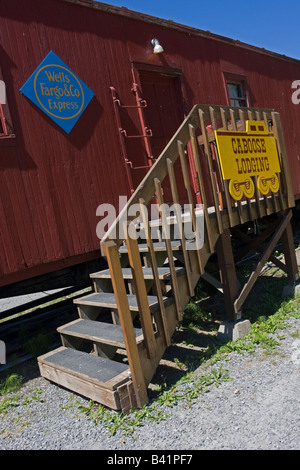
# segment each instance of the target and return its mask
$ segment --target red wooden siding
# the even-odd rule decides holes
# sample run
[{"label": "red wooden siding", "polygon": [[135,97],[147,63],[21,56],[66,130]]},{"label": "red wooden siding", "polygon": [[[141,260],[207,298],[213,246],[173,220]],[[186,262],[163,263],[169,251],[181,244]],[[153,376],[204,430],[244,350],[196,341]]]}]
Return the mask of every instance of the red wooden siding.
[{"label": "red wooden siding", "polygon": [[[100,255],[96,229],[97,223],[96,208],[102,203],[113,203],[118,208],[118,195],[130,195],[131,188],[127,173],[110,87],[114,87],[123,105],[135,105],[136,101],[132,88],[134,80],[140,83],[142,94],[150,96],[148,120],[154,130],[153,145],[158,144],[159,136],[151,115],[152,97],[144,79],[147,71],[157,77],[157,83],[162,82],[162,74],[167,77],[176,77],[178,88],[178,109],[187,114],[195,103],[228,104],[223,74],[229,73],[246,78],[249,105],[274,108],[281,113],[288,151],[295,195],[300,196],[299,157],[300,138],[298,130],[300,126],[299,110],[291,101],[291,82],[300,78],[300,62],[283,58],[212,35],[141,15],[128,13],[123,9],[92,5],[88,7],[67,1],[49,0],[11,0],[0,4],[0,66],[6,86],[8,105],[16,138],[5,143],[0,139],[0,286],[15,281]],[[65,133],[18,91],[51,49],[94,91],[95,96],[69,135]],[[129,135],[144,134],[137,110],[122,110],[122,125]],[[144,139],[126,139],[127,158],[135,162],[147,161]],[[156,36],[166,51],[160,55],[153,55],[150,40]],[[134,178],[134,187],[143,176],[142,172]]]}]

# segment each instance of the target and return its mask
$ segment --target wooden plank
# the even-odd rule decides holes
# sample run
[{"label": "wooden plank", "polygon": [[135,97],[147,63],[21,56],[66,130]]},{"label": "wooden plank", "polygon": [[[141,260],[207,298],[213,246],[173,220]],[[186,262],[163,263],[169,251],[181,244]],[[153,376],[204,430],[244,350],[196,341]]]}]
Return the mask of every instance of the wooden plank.
[{"label": "wooden plank", "polygon": [[279,185],[278,196],[280,210],[283,210],[287,208],[284,203],[282,189],[282,180],[281,173],[277,173],[276,175],[277,175],[279,181]]},{"label": "wooden plank", "polygon": [[[158,242],[153,242],[153,248],[155,252],[162,252],[166,251],[166,247],[165,242],[162,241]],[[171,244],[172,248],[173,251],[181,249],[181,245],[180,241],[176,240],[171,240]],[[143,243],[139,244],[139,249],[140,253],[149,251],[149,247],[148,247],[147,243]],[[127,246],[122,246],[118,249],[120,253],[127,253],[128,251]]]},{"label": "wooden plank", "polygon": [[137,408],[137,404],[132,381],[130,381],[125,384],[121,385],[117,390],[119,397],[120,403],[120,407],[122,411],[123,414],[129,413],[132,408]]},{"label": "wooden plank", "polygon": [[125,345],[133,382],[139,407],[141,407],[148,402],[147,390],[145,384],[142,367],[139,355],[131,317],[124,281],[122,274],[117,245],[112,241],[104,243],[104,250],[112,276],[112,284],[116,299],[120,322],[122,327]]},{"label": "wooden plank", "polygon": [[267,238],[272,234],[278,225],[278,220],[272,223],[256,237],[250,240],[242,231],[235,227],[232,229],[232,233],[236,236],[241,240],[247,243],[246,247],[240,250],[235,257],[236,262],[240,260],[252,250],[260,251],[260,246],[265,240]]},{"label": "wooden plank", "polygon": [[[219,191],[218,192],[218,197],[221,210],[222,210],[226,207],[225,184],[222,173],[218,150],[215,137],[211,143],[211,144],[213,148],[213,152],[215,156],[215,160],[214,160],[217,167],[216,176],[217,186]],[[217,130],[217,123],[215,113],[215,108],[211,107],[210,108],[210,115],[211,123],[213,130],[213,135],[215,130],[216,128]],[[209,134],[208,132],[207,135]]]},{"label": "wooden plank", "polygon": [[[239,116],[241,123],[241,129],[244,133],[246,130],[246,124],[245,115],[245,111],[241,109],[239,109]],[[252,207],[250,199],[247,198],[247,203],[248,207],[249,215],[250,220],[254,220],[253,214]]]},{"label": "wooden plank", "polygon": [[289,166],[286,148],[282,127],[281,123],[280,114],[277,112],[272,112],[272,118],[274,126],[274,133],[277,141],[278,149],[281,159],[283,170],[285,181],[286,190],[288,203],[288,207],[291,208],[295,206],[295,202],[292,183]]},{"label": "wooden plank", "polygon": [[[269,206],[269,200],[267,197],[267,195],[264,195],[264,198],[266,209],[267,214],[269,214],[273,212],[277,212],[277,203],[275,195],[275,193],[271,192],[271,196],[273,204],[273,211]],[[258,108],[255,113],[256,115],[256,120],[259,121],[264,121],[264,113],[263,116],[261,112]],[[268,130],[268,125],[267,128]]]},{"label": "wooden plank", "polygon": [[[91,279],[111,279],[111,275],[109,269],[97,272],[90,275]],[[170,277],[170,269],[167,267],[159,267],[157,268],[159,279],[162,280],[168,280]],[[152,268],[142,266],[143,274],[144,279],[149,280],[153,280],[154,278]],[[122,268],[122,274],[124,279],[132,279],[132,272],[131,268]],[[177,275],[184,274],[185,271],[183,267],[176,267],[176,271]]]},{"label": "wooden plank", "polygon": [[238,285],[233,254],[232,249],[231,243],[230,230],[226,229],[219,237],[216,243],[216,251],[218,259],[218,264],[219,268],[222,287],[223,288],[225,309],[226,313],[226,317],[228,321],[233,321],[237,319],[237,313],[240,314],[241,313],[234,310],[234,302],[238,295]]},{"label": "wooden plank", "polygon": [[[78,319],[62,326],[56,329],[61,334],[66,335],[70,335],[89,340],[93,342],[101,342],[122,348],[125,348],[123,335],[121,326],[119,325],[96,321],[83,319]],[[141,329],[134,328],[137,343],[143,341],[143,333]]]},{"label": "wooden plank", "polygon": [[155,177],[154,183],[155,185],[156,195],[160,207],[159,208],[162,220],[162,227],[166,245],[169,263],[171,274],[173,293],[176,305],[178,317],[180,321],[182,318],[182,310],[180,300],[178,285],[173,256],[172,247],[170,241],[167,219],[162,192],[161,183],[159,179]]},{"label": "wooden plank", "polygon": [[[254,176],[253,178],[255,190],[255,196],[257,212],[260,218],[263,216],[262,211],[262,207],[260,203],[260,193],[258,187],[257,180],[257,176]],[[249,109],[247,109],[248,119],[250,120],[254,120],[253,114],[253,110]],[[265,213],[264,215],[266,215]]]},{"label": "wooden plank", "polygon": [[[225,195],[226,206],[228,213],[230,224],[232,227],[233,225],[232,204],[232,199],[229,192],[229,181],[227,180],[223,180],[224,193]],[[210,107],[210,111],[212,126],[214,131],[217,130],[217,126],[216,121],[215,112],[214,108]],[[215,144],[215,150],[217,157],[219,172],[221,179],[222,177],[222,173],[221,169],[219,156],[217,147]],[[224,123],[224,115],[222,119]]]},{"label": "wooden plank", "polygon": [[164,300],[163,298],[161,285],[157,263],[152,241],[150,228],[148,218],[146,205],[142,199],[139,200],[140,207],[146,239],[150,255],[150,261],[156,289],[156,293],[159,301],[161,318],[162,318],[163,330],[167,346],[171,346],[171,339],[167,321]]},{"label": "wooden plank", "polygon": [[245,111],[243,109],[239,109],[239,116],[241,123],[243,132],[244,131],[246,130],[246,128]]},{"label": "wooden plank", "polygon": [[190,135],[190,139],[192,147],[192,152],[195,166],[197,175],[200,192],[201,199],[203,206],[204,215],[205,221],[205,231],[207,235],[208,239],[209,246],[211,253],[214,251],[212,240],[211,227],[210,221],[208,213],[208,207],[205,188],[203,178],[197,142],[195,130],[194,126],[189,124]]},{"label": "wooden plank", "polygon": [[[273,207],[269,204],[270,200],[267,195],[263,195],[264,202],[266,214],[269,215],[273,212],[277,212],[277,205],[275,195],[276,194],[271,191],[271,196],[273,204]],[[256,120],[258,121],[262,121],[263,119],[261,111],[258,108],[255,112]],[[268,130],[268,125],[267,128]]]},{"label": "wooden plank", "polygon": [[259,261],[255,270],[251,274],[247,282],[244,286],[239,296],[236,300],[234,304],[235,308],[235,312],[240,311],[241,307],[246,299],[258,277],[264,265],[268,259],[274,249],[276,244],[281,237],[289,222],[291,218],[291,211],[284,216],[279,223],[277,228],[274,233],[266,249],[262,255]]},{"label": "wooden plank", "polygon": [[218,225],[219,233],[223,232],[222,220],[220,214],[219,203],[217,193],[216,183],[213,170],[211,152],[207,136],[207,132],[204,120],[203,112],[200,108],[199,110],[199,114],[202,133],[202,135],[204,142],[205,153],[207,158],[210,176],[215,208]]},{"label": "wooden plank", "polygon": [[226,112],[224,108],[220,108],[220,113],[221,117],[224,130],[227,130],[228,128],[226,116]]},{"label": "wooden plank", "polygon": [[81,378],[82,380],[113,390],[126,379],[128,378],[129,368],[126,364],[99,357],[80,351],[63,347],[57,349],[38,358],[38,363],[43,363],[53,367],[57,370],[70,373],[75,377]]},{"label": "wooden plank", "polygon": [[186,242],[183,228],[183,224],[181,214],[178,194],[173,165],[172,161],[169,159],[167,159],[168,173],[171,186],[171,190],[172,194],[173,202],[175,205],[177,223],[180,233],[180,237],[186,273],[188,283],[191,297],[194,295],[194,289],[192,284],[191,275],[191,267],[190,262],[186,248]]},{"label": "wooden plank", "polygon": [[293,281],[299,280],[298,265],[295,250],[293,234],[291,224],[289,221],[283,233],[281,238],[285,260],[285,265],[286,263],[288,277]]},{"label": "wooden plank", "polygon": [[[94,307],[99,307],[108,308],[112,309],[117,308],[117,301],[116,297],[114,293],[104,293],[95,293],[84,296],[78,299],[74,299],[74,303],[78,305],[88,305]],[[136,295],[131,294],[127,296],[127,302],[131,311],[138,311],[138,307],[139,308]],[[158,300],[156,296],[148,296],[148,301],[150,309],[157,307]]]},{"label": "wooden plank", "polygon": [[156,355],[156,346],[152,321],[144,278],[142,268],[137,239],[130,236],[130,222],[127,228],[128,228],[128,233],[126,241],[128,252],[128,258],[133,277],[133,283],[138,305],[139,313],[147,351],[150,359]]},{"label": "wooden plank", "polygon": [[[234,109],[230,108],[229,112],[230,114],[231,124],[233,131],[237,131],[237,129],[235,113]],[[237,206],[240,219],[240,224],[243,224],[245,221],[243,217],[243,213],[241,205],[242,205],[241,200],[237,200],[239,201],[236,201]]]},{"label": "wooden plank", "polygon": [[231,106],[229,110],[230,115],[231,123],[233,130],[233,131],[237,131],[236,122],[235,113],[233,108]]},{"label": "wooden plank", "polygon": [[[40,370],[41,376],[72,391],[104,405],[112,409],[117,410],[121,409],[117,389],[109,389],[99,383],[95,383],[92,381],[87,381],[85,378],[72,373],[73,371],[63,370],[43,361],[39,361],[38,365]],[[127,372],[126,374],[120,382],[119,385],[120,385],[128,380]]]},{"label": "wooden plank", "polygon": [[178,146],[178,150],[181,163],[181,167],[184,179],[184,184],[187,192],[190,210],[190,216],[192,221],[192,225],[196,240],[197,254],[199,266],[200,274],[204,273],[204,267],[202,263],[200,251],[200,246],[196,219],[192,191],[189,178],[187,165],[182,142],[178,140],[177,142]]},{"label": "wooden plank", "polygon": [[219,280],[215,278],[210,274],[206,272],[202,274],[201,278],[205,280],[206,282],[210,284],[217,289],[217,290],[223,294],[224,293],[223,289],[222,284]]},{"label": "wooden plank", "polygon": [[[267,237],[271,235],[275,229],[278,224],[277,221],[269,226],[258,236],[254,239],[249,239],[246,234],[245,234],[235,227],[232,229],[232,233],[242,240],[246,242],[247,246],[238,253],[235,257],[235,263],[241,259],[246,255],[252,251],[263,253],[264,249],[262,243]],[[288,270],[287,266],[274,256],[272,254],[268,259],[279,268],[288,274]]]},{"label": "wooden plank", "polygon": [[[275,195],[273,192],[274,197],[274,201],[275,211],[278,211],[278,201],[280,210],[288,209],[286,208],[288,207],[284,204],[282,190],[282,178],[281,173],[278,173],[277,175],[279,182],[278,198],[277,201]],[[263,119],[267,130],[269,130],[269,124],[272,120],[272,118],[271,113],[266,113],[268,112],[263,111]],[[281,167],[282,166],[281,162],[281,158],[279,158],[280,162]]]}]

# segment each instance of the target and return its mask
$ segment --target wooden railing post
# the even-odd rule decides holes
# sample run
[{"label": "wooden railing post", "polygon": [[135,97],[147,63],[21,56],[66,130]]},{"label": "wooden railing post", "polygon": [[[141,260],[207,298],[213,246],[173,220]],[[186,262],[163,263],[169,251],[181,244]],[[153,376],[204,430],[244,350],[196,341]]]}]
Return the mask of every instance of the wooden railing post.
[{"label": "wooden railing post", "polygon": [[228,321],[233,321],[237,319],[237,313],[234,309],[234,303],[239,293],[238,288],[238,284],[231,242],[230,229],[225,229],[218,239],[216,243],[216,249],[220,274],[221,281],[223,289],[224,299],[225,305],[226,317]]},{"label": "wooden railing post", "polygon": [[277,139],[278,149],[281,159],[281,163],[283,168],[283,172],[285,180],[285,188],[287,197],[288,207],[291,208],[295,206],[295,202],[292,183],[289,166],[285,143],[280,116],[279,112],[272,112],[272,118],[274,126],[275,135]]},{"label": "wooden railing post", "polygon": [[169,230],[162,192],[161,183],[159,179],[155,178],[154,182],[156,191],[156,195],[158,200],[161,217],[162,223],[162,230],[166,247],[169,264],[171,275],[171,280],[173,292],[174,297],[177,311],[178,320],[182,320],[182,310],[179,293],[177,276],[176,274],[174,260],[171,242],[169,235],[170,230]]},{"label": "wooden railing post", "polygon": [[[141,262],[137,239],[133,238],[130,234],[130,230],[128,230],[126,242],[128,251],[128,258],[133,277],[133,282],[135,293],[137,300],[143,334],[148,356],[150,359],[156,356],[156,345],[153,327],[145,283]],[[134,224],[129,222],[128,226],[124,229],[130,228],[130,224],[134,228]]]},{"label": "wooden railing post", "polygon": [[167,347],[171,345],[171,340],[168,325],[163,297],[160,279],[159,280],[158,268],[155,253],[151,236],[151,232],[148,219],[147,213],[147,209],[144,201],[140,198],[140,207],[146,239],[146,241],[149,251],[150,257],[150,261],[157,295],[160,307],[160,311],[164,332]]},{"label": "wooden railing post", "polygon": [[186,243],[183,226],[182,219],[181,211],[179,209],[179,199],[177,187],[175,177],[173,165],[172,161],[169,159],[167,159],[168,172],[171,186],[172,197],[175,205],[176,215],[176,222],[180,233],[180,237],[182,250],[186,272],[187,279],[190,293],[191,296],[194,296],[194,287],[192,283],[191,274],[191,269],[190,260],[187,251],[186,247]]},{"label": "wooden railing post", "polygon": [[203,142],[208,165],[211,183],[214,201],[216,216],[218,224],[219,233],[221,234],[223,231],[223,227],[222,220],[220,212],[216,183],[213,170],[211,151],[209,144],[205,122],[203,112],[200,108],[199,110],[199,115],[201,127]]},{"label": "wooden railing post", "polygon": [[137,403],[138,407],[141,407],[148,402],[147,391],[137,345],[132,320],[132,318],[128,302],[119,256],[117,245],[114,241],[109,241],[104,244],[104,249],[111,275],[112,283],[118,309],[120,321],[130,369],[133,383],[136,395]]},{"label": "wooden railing post", "polygon": [[205,223],[205,229],[208,239],[209,249],[211,253],[215,250],[212,242],[212,238],[211,225],[208,212],[208,207],[205,189],[200,161],[198,148],[194,125],[193,127],[190,123],[189,128],[190,136],[192,148],[192,152],[199,185],[201,199],[203,206],[204,217]]},{"label": "wooden railing post", "polygon": [[193,230],[195,234],[195,239],[197,250],[197,254],[200,274],[204,274],[204,268],[202,262],[200,251],[199,239],[199,235],[197,229],[197,225],[194,207],[193,196],[190,182],[189,177],[187,165],[185,156],[182,142],[178,140],[177,142],[178,146],[178,151],[180,159],[181,165],[184,181],[184,183],[188,197],[190,212],[190,214]]},{"label": "wooden railing post", "polygon": [[294,241],[291,223],[289,222],[286,227],[282,235],[281,239],[287,272],[289,279],[295,281],[299,279],[298,265],[295,250]]}]

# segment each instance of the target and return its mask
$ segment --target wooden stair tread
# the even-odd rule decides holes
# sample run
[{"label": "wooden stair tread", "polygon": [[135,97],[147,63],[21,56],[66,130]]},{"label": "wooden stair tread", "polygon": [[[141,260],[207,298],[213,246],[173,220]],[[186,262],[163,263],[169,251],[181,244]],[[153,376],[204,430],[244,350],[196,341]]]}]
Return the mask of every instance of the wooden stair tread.
[{"label": "wooden stair tread", "polygon": [[[102,307],[106,308],[117,309],[117,305],[114,293],[93,293],[88,295],[87,295],[78,299],[74,299],[73,302],[79,305],[88,305],[98,307]],[[137,299],[135,295],[127,295],[129,306],[131,311],[138,311],[138,306]],[[155,309],[160,305],[156,296],[148,296],[149,306],[150,309]],[[163,300],[169,300],[166,296]]]},{"label": "wooden stair tread", "polygon": [[128,365],[105,358],[93,355],[70,348],[61,347],[38,358],[39,364],[47,365],[67,374],[73,375],[88,382],[100,384],[111,390],[115,389],[118,385],[128,379],[129,369]]},{"label": "wooden stair tread", "polygon": [[[94,279],[111,279],[111,274],[109,269],[90,274],[90,277]],[[171,278],[170,267],[158,267],[158,272],[160,280],[165,280]],[[153,279],[153,273],[152,268],[143,267],[143,271],[144,279],[148,280],[149,279]],[[131,268],[122,268],[123,279],[132,279],[132,272]],[[186,270],[182,267],[176,267],[175,270],[177,275],[183,274]]]},{"label": "wooden stair tread", "polygon": [[[165,251],[167,250],[166,245],[164,241],[160,242],[154,242],[153,245],[154,251]],[[177,240],[173,240],[172,239],[171,244],[173,250],[180,250],[181,248],[181,242]],[[148,252],[148,246],[145,242],[145,244],[142,243],[138,245],[140,253],[141,252]],[[121,253],[127,253],[127,247],[127,245],[120,246],[119,251]]]},{"label": "wooden stair tread", "polygon": [[[110,344],[114,346],[119,347],[125,348],[122,330],[121,326],[114,324],[83,319],[78,319],[58,328],[57,331],[61,334],[69,335],[79,337],[95,342]],[[137,342],[141,342],[143,340],[143,336],[142,329],[134,328],[134,330],[137,340]]]}]

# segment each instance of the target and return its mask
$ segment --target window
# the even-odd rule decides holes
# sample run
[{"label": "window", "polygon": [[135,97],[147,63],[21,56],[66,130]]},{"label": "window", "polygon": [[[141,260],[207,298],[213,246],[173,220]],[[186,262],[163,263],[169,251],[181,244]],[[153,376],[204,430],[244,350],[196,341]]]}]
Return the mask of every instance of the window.
[{"label": "window", "polygon": [[227,87],[228,95],[230,106],[245,107],[248,105],[245,90],[245,86],[243,82],[239,81],[227,80]]}]

